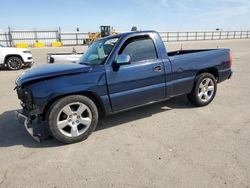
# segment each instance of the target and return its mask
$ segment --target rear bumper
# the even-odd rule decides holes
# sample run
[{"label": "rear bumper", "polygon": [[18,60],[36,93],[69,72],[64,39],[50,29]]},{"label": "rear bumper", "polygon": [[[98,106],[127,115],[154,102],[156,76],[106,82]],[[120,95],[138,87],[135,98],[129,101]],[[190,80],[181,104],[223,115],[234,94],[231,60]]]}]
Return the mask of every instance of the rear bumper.
[{"label": "rear bumper", "polygon": [[31,135],[33,139],[40,143],[41,141],[41,137],[40,135],[35,133],[34,128],[32,124],[32,120],[24,114],[23,113],[19,111],[15,111],[15,117],[17,121],[21,124],[23,124],[28,133]]},{"label": "rear bumper", "polygon": [[231,78],[233,74],[232,70],[228,78],[228,79],[232,79]]},{"label": "rear bumper", "polygon": [[223,81],[231,78],[233,74],[233,73],[231,69],[227,69],[219,72],[219,76],[218,83],[222,82]]}]

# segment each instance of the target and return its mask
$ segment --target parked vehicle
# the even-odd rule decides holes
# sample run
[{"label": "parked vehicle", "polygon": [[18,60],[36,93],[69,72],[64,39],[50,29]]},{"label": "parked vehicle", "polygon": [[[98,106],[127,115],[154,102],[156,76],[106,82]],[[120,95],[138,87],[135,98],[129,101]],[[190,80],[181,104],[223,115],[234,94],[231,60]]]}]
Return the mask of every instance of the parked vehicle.
[{"label": "parked vehicle", "polygon": [[22,48],[6,47],[2,45],[0,45],[0,66],[6,67],[11,70],[18,70],[22,68],[23,67],[31,67],[33,63],[33,60],[32,55],[29,49]]},{"label": "parked vehicle", "polygon": [[72,52],[70,53],[48,53],[47,56],[47,62],[50,63],[76,63],[80,58],[83,54],[84,53],[77,53],[75,49],[73,48]]},{"label": "parked vehicle", "polygon": [[25,126],[32,136],[39,140],[32,128],[36,119],[37,120],[48,123],[51,132],[55,138],[64,143],[72,143],[84,140],[94,131],[99,120],[100,115],[108,115],[155,102],[165,100],[178,95],[187,95],[189,100],[195,105],[201,107],[209,104],[215,96],[217,89],[217,84],[231,77],[232,73],[231,69],[232,61],[231,53],[229,49],[211,49],[175,51],[167,53],[165,46],[158,33],[153,31],[147,31],[143,32],[133,32],[116,35],[100,39],[94,42],[87,51],[80,59],[78,64],[54,64],[32,69],[19,77],[16,81],[16,88],[18,97],[22,102],[22,111],[15,113],[20,122],[24,122]]}]

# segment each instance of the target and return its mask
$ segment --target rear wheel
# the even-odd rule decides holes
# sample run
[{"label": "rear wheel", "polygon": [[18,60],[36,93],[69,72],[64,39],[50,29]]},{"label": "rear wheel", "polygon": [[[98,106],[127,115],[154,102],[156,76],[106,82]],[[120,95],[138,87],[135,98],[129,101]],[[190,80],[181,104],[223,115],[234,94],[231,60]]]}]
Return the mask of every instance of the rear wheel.
[{"label": "rear wheel", "polygon": [[189,100],[195,105],[198,106],[204,106],[209,104],[214,98],[216,94],[217,88],[217,83],[215,78],[212,74],[208,73],[204,73],[197,76],[195,84],[193,89],[191,93],[187,95]]},{"label": "rear wheel", "polygon": [[90,99],[84,96],[76,95],[71,95],[73,96],[68,96],[61,99],[56,102],[53,106],[50,112],[48,119],[50,129],[53,136],[60,141],[67,144],[72,143],[78,142],[86,139],[95,129],[98,122],[98,111],[96,106],[94,102]]},{"label": "rear wheel", "polygon": [[18,70],[22,68],[22,66],[23,62],[21,58],[16,56],[12,56],[8,58],[7,57],[6,64],[8,68],[8,69],[13,70]]}]

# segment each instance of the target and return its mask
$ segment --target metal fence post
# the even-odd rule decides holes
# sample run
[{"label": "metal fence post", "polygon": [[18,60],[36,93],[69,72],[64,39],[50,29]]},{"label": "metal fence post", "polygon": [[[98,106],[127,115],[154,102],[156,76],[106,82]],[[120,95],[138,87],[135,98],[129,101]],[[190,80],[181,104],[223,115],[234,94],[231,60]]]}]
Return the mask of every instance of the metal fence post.
[{"label": "metal fence post", "polygon": [[8,27],[8,32],[9,42],[9,46],[12,46],[10,47],[14,46],[12,36],[10,27]]},{"label": "metal fence post", "polygon": [[76,45],[78,45],[78,33],[76,31]]},{"label": "metal fence post", "polygon": [[37,31],[35,29],[34,32],[35,42],[39,42],[38,41]]},{"label": "metal fence post", "polygon": [[59,27],[57,31],[57,40],[60,42],[62,42],[61,35],[61,28]]}]

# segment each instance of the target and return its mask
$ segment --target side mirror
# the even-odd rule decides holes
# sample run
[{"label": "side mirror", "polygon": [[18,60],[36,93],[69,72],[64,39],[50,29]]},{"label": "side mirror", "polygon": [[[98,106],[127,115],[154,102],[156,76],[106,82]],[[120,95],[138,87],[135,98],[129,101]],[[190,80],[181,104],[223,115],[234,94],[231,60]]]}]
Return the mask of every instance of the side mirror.
[{"label": "side mirror", "polygon": [[122,54],[118,55],[118,56],[116,60],[116,64],[120,66],[121,65],[130,64],[131,60],[130,56],[129,55]]}]

